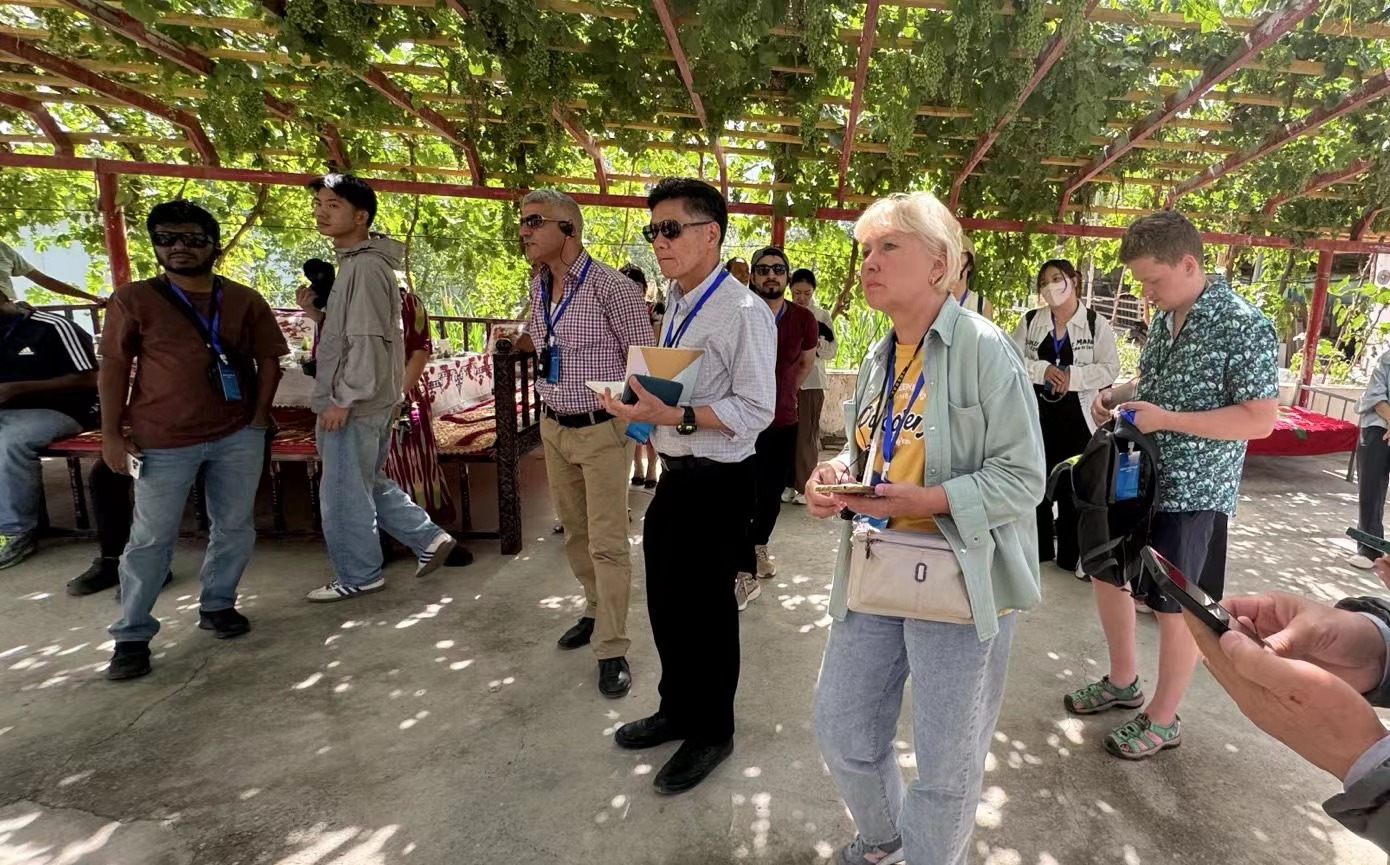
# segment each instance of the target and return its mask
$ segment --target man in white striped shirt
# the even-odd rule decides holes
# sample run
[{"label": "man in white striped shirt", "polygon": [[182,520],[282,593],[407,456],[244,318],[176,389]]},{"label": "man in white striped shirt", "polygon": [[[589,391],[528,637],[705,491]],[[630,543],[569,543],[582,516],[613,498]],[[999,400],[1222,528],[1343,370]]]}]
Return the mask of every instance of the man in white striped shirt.
[{"label": "man in white striped shirt", "polygon": [[658,713],[620,727],[614,737],[620,748],[646,748],[679,739],[684,742],[653,780],[658,793],[673,794],[694,788],[732,752],[734,699],[739,673],[738,615],[733,588],[741,554],[747,549],[754,489],[753,458],[758,435],[774,419],[776,323],[768,305],[722,267],[720,251],[727,225],[727,205],[718,190],[696,179],[666,178],[650,191],[651,223],[643,229],[663,273],[671,282],[659,345],[703,350],[696,379],[681,397],[681,406],[668,406],[630,380],[638,401],[633,406],[605,398],[604,409],[621,418],[654,425],[652,438],[664,469],[645,517],[644,551],[649,616],[662,667]]},{"label": "man in white striped shirt", "polygon": [[97,365],[90,336],[67,319],[42,312],[31,312],[0,295],[0,569],[13,566],[34,552],[41,497],[41,468],[37,452],[54,441],[71,436],[97,425]]}]

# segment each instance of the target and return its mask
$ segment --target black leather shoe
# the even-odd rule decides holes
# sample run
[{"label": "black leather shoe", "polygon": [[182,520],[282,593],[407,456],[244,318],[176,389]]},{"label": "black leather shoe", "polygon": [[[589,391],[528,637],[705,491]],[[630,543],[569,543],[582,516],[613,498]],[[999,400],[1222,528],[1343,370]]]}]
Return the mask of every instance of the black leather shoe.
[{"label": "black leather shoe", "polygon": [[722,762],[732,754],[733,742],[731,738],[721,743],[709,744],[686,740],[656,776],[653,783],[656,791],[662,794],[676,794],[690,790],[703,781]]},{"label": "black leather shoe", "polygon": [[625,724],[618,728],[614,735],[615,743],[620,747],[627,749],[645,749],[683,738],[676,726],[671,720],[659,714]]},{"label": "black leather shoe", "polygon": [[151,673],[149,642],[145,641],[124,641],[116,643],[114,653],[106,672],[107,680],[122,680],[140,677]]},{"label": "black leather shoe", "polygon": [[565,632],[557,642],[559,648],[567,650],[575,649],[589,644],[595,627],[595,619],[591,617],[582,617],[575,625]]},{"label": "black leather shoe", "polygon": [[119,585],[119,558],[97,557],[86,571],[66,584],[66,592],[72,596],[82,596],[92,594]]},{"label": "black leather shoe", "polygon": [[599,660],[599,672],[598,687],[602,695],[608,698],[614,699],[623,697],[629,692],[631,685],[631,678],[629,665],[624,657]]},{"label": "black leather shoe", "polygon": [[214,611],[204,611],[200,609],[199,618],[199,628],[205,630],[213,630],[217,639],[225,639],[235,637],[247,633],[251,628],[249,619],[233,608]]}]

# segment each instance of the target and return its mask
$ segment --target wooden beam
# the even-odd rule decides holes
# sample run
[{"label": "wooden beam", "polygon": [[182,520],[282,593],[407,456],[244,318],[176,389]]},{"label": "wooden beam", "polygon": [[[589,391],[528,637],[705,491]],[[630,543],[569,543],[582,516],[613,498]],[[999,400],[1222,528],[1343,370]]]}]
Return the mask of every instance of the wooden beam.
[{"label": "wooden beam", "polygon": [[1305,389],[1301,392],[1306,398],[1306,387],[1311,384],[1316,370],[1316,353],[1323,323],[1334,255],[1331,250],[1322,250],[1319,254],[1313,290],[1308,307],[1308,321],[1302,354],[1301,373],[1301,382]]},{"label": "wooden beam", "polygon": [[1317,108],[1267,137],[1258,145],[1228,157],[1181,182],[1170,191],[1164,206],[1171,209],[1183,195],[1204,187],[1224,176],[1339,117],[1358,110],[1390,93],[1390,69],[1380,71],[1333,106]]},{"label": "wooden beam", "polygon": [[63,130],[41,102],[23,95],[9,92],[0,91],[0,105],[4,105],[27,114],[40,129],[44,137],[53,147],[56,154],[62,156],[75,156],[73,143],[67,132]]},{"label": "wooden beam", "polygon": [[552,106],[552,115],[592,159],[595,167],[595,176],[598,182],[600,193],[604,194],[608,192],[609,179],[601,150],[593,138],[569,111],[559,106]]},{"label": "wooden beam", "polygon": [[1369,228],[1376,217],[1383,210],[1383,205],[1369,205],[1362,213],[1353,225],[1350,231],[1350,239],[1358,242]]},{"label": "wooden beam", "polygon": [[1267,201],[1262,210],[1264,217],[1272,217],[1280,206],[1288,201],[1307,195],[1337,183],[1343,182],[1368,170],[1372,164],[1370,160],[1365,158],[1358,158],[1344,168],[1317,174],[1311,178],[1298,190],[1276,194]]},{"label": "wooden beam", "polygon": [[837,203],[843,207],[847,172],[857,133],[857,126],[863,103],[863,93],[866,81],[869,62],[874,47],[879,6],[879,0],[868,0],[865,6],[864,23],[860,40],[854,79],[838,168]]},{"label": "wooden beam", "polygon": [[1033,73],[1014,101],[1000,116],[993,129],[981,137],[952,182],[948,206],[952,211],[956,210],[962,185],[975,167],[984,157],[1007,125],[1021,109],[1046,74],[1062,56],[1071,38],[1084,27],[1084,23],[1099,4],[1099,0],[1087,0],[1077,29],[1067,32],[1060,22],[1050,41],[1039,54],[1035,60]]},{"label": "wooden beam", "polygon": [[131,282],[131,272],[123,207],[119,201],[118,175],[108,172],[100,172],[96,174],[99,190],[98,201],[103,227],[103,234],[114,288]]},{"label": "wooden beam", "polygon": [[1194,104],[1208,91],[1248,64],[1258,52],[1283,36],[1318,7],[1319,0],[1292,0],[1289,4],[1267,15],[1255,29],[1244,37],[1241,45],[1208,71],[1165,100],[1163,104],[1133,126],[1129,132],[1117,137],[1102,154],[1077,172],[1066,184],[1060,197],[1058,215],[1060,219],[1073,192],[1117,160],[1140,142],[1152,135],[1168,121]]},{"label": "wooden beam", "polygon": [[721,131],[710,128],[707,116],[701,99],[694,86],[692,72],[686,55],[680,42],[676,24],[666,0],[652,0],[654,8],[659,18],[670,50],[699,122],[709,137],[718,167],[722,194],[727,200],[729,187],[727,161],[720,138]]},{"label": "wooden beam", "polygon": [[205,164],[217,166],[219,161],[216,151],[197,118],[188,112],[170,107],[159,101],[119,83],[96,74],[67,59],[46,52],[11,36],[0,35],[0,51],[31,65],[68,79],[81,86],[118,100],[131,107],[162,118],[180,128],[188,135],[191,145]]},{"label": "wooden beam", "polygon": [[409,115],[424,123],[447,140],[463,150],[475,185],[483,186],[483,174],[475,146],[471,140],[460,132],[450,121],[428,106],[416,105],[411,94],[391,80],[380,68],[374,66],[365,70],[356,72],[357,76],[384,96],[391,102]]}]

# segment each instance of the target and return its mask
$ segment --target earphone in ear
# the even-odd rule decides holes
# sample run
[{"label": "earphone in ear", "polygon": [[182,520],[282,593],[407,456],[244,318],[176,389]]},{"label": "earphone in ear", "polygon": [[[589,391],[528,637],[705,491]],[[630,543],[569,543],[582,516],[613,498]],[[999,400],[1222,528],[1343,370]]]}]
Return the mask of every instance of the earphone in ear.
[{"label": "earphone in ear", "polygon": [[560,221],[556,224],[563,234],[568,237],[574,237],[574,227],[572,222],[568,221]]}]

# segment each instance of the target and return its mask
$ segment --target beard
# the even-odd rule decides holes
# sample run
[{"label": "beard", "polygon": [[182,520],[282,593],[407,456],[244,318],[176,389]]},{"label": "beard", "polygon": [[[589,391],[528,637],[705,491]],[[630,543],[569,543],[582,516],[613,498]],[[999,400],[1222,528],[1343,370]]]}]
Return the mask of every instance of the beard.
[{"label": "beard", "polygon": [[173,265],[161,257],[158,262],[167,272],[182,276],[202,276],[211,273],[214,268],[215,256],[209,256],[205,261],[195,264],[187,264]]},{"label": "beard", "polygon": [[785,292],[785,285],[777,284],[776,285],[759,283],[754,286],[755,293],[764,298],[769,299],[773,299],[782,296]]}]

